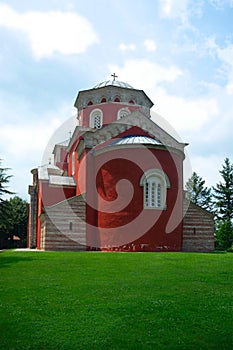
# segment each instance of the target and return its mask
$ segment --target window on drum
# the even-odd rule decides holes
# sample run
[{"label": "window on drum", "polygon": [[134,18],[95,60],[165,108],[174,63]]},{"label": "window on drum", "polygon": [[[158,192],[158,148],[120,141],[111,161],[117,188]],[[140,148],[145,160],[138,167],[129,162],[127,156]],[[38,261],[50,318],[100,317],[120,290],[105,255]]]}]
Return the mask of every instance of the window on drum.
[{"label": "window on drum", "polygon": [[90,120],[89,124],[91,128],[100,129],[102,126],[103,115],[101,110],[100,109],[96,109],[92,111],[90,115]]},{"label": "window on drum", "polygon": [[117,118],[119,120],[126,116],[130,114],[130,110],[127,108],[122,108],[118,111]]}]

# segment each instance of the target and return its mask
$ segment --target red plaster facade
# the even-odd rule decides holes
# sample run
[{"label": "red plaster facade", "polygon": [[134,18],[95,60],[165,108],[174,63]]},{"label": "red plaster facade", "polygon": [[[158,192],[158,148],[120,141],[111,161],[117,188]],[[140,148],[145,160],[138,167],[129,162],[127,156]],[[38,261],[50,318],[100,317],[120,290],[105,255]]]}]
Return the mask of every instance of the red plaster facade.
[{"label": "red plaster facade", "polygon": [[[28,246],[40,249],[59,250],[147,251],[182,251],[184,244],[183,162],[185,144],[176,140],[150,119],[150,108],[154,105],[143,91],[134,89],[128,85],[115,81],[105,82],[89,90],[80,91],[75,102],[78,113],[78,125],[68,143],[55,145],[54,150],[54,165],[50,164],[33,170],[33,185],[28,187],[31,196],[29,226]],[[209,251],[213,249],[212,233],[210,224],[208,242],[202,241],[201,249],[192,242],[192,250]],[[198,223],[197,210],[195,220],[191,221],[194,226]],[[206,217],[203,209],[200,215]],[[210,214],[206,213],[210,221]]]}]

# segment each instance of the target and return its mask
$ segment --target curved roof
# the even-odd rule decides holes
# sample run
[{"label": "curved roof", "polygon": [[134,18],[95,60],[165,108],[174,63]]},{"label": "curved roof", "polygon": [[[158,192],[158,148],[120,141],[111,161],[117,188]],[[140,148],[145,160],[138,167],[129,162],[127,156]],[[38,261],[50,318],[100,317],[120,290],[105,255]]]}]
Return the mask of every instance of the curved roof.
[{"label": "curved roof", "polygon": [[145,144],[158,145],[162,145],[161,142],[158,141],[152,138],[145,136],[137,136],[131,135],[126,137],[120,138],[118,138],[111,143],[111,145],[118,145],[135,144]]},{"label": "curved roof", "polygon": [[115,80],[107,80],[109,81],[104,81],[100,83],[95,86],[94,85],[94,89],[95,89],[107,86],[115,86],[124,88],[133,89],[135,89],[132,86],[127,83],[121,81]]}]

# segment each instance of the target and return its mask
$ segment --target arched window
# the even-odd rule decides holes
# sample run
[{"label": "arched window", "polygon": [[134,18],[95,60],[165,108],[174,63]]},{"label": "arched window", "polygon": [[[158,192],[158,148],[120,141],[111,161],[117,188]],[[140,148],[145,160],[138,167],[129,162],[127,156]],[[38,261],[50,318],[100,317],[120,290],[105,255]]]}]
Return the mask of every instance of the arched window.
[{"label": "arched window", "polygon": [[93,103],[94,102],[90,101],[86,104],[89,106],[93,105]]},{"label": "arched window", "polygon": [[117,96],[114,100],[114,102],[120,102],[120,100]]},{"label": "arched window", "polygon": [[117,116],[117,118],[118,120],[128,115],[129,113],[130,115],[130,110],[127,108],[123,108],[119,110]]},{"label": "arched window", "polygon": [[166,209],[166,198],[167,190],[170,186],[170,184],[169,180],[167,176],[162,170],[158,169],[151,169],[144,173],[140,181],[140,185],[143,186],[144,192],[144,208],[147,209],[157,209],[161,210]]},{"label": "arched window", "polygon": [[91,112],[90,117],[90,122],[89,124],[91,128],[100,129],[102,126],[102,121],[103,117],[102,112],[100,109],[95,109]]},{"label": "arched window", "polygon": [[102,98],[101,101],[101,103],[106,103],[107,102],[106,98]]},{"label": "arched window", "polygon": [[134,100],[130,100],[129,103],[130,104],[135,104]]}]

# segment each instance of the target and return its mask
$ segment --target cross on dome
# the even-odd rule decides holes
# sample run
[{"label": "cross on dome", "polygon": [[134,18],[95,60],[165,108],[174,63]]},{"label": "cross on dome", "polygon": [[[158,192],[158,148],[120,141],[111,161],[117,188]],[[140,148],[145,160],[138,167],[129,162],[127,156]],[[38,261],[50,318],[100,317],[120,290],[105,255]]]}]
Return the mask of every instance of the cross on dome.
[{"label": "cross on dome", "polygon": [[117,80],[115,79],[119,77],[114,73],[110,75],[113,77],[113,81]]}]

